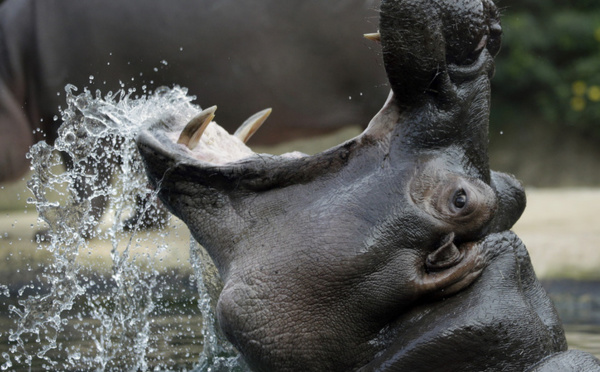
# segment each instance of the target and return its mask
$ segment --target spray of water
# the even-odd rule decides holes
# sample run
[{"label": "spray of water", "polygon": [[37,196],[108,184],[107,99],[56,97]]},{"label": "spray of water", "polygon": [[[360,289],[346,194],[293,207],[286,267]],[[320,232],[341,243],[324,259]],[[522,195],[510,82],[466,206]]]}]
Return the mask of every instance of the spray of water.
[{"label": "spray of water", "polygon": [[[49,229],[44,242],[39,242],[39,248],[50,252],[52,258],[38,284],[30,284],[19,291],[19,304],[9,307],[16,324],[10,335],[10,356],[7,352],[1,369],[6,370],[18,364],[31,366],[37,363],[47,370],[163,370],[181,367],[170,364],[169,350],[160,350],[159,341],[173,333],[168,322],[158,329],[154,324],[159,313],[167,320],[170,314],[161,301],[166,292],[165,286],[172,288],[174,284],[162,278],[156,266],[157,257],[168,249],[170,231],[162,229],[157,239],[145,239],[140,225],[151,222],[162,227],[168,223],[167,216],[157,205],[155,193],[148,189],[142,163],[133,140],[143,126],[164,116],[189,119],[201,111],[182,88],[164,88],[133,98],[134,91],[122,91],[102,97],[100,92],[92,93],[87,90],[77,96],[75,87],[69,85],[66,89],[67,107],[61,113],[63,123],[54,147],[42,142],[33,146],[29,154],[34,174],[28,185],[33,195],[29,200]],[[198,292],[198,308],[202,318],[201,332],[204,340],[203,354],[197,355],[196,369],[202,371],[219,371],[242,370],[235,351],[216,331],[214,308],[219,286],[215,270],[203,249],[192,240],[190,247],[190,259]],[[90,239],[110,241],[112,265],[109,275],[100,276],[78,259],[84,253],[93,254],[94,248]],[[108,228],[100,229],[98,223],[106,201],[110,206]],[[137,202],[142,211],[126,223],[122,222]],[[65,171],[60,166],[64,159],[70,159]],[[50,201],[49,195],[59,195]],[[76,340],[67,344],[64,339]]]}]

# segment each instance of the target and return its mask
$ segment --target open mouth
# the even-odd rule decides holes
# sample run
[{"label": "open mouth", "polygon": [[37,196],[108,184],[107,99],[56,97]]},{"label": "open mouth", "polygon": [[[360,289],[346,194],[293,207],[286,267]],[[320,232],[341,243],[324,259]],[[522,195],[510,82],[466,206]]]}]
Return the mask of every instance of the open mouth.
[{"label": "open mouth", "polygon": [[[180,161],[193,161],[197,166],[225,168],[243,164],[245,168],[254,168],[252,159],[265,163],[269,161],[272,173],[277,170],[273,166],[274,161],[281,165],[287,160],[316,158],[315,163],[331,162],[335,164],[334,160],[319,160],[318,155],[312,156],[296,151],[285,153],[280,155],[262,154],[256,153],[245,144],[267,119],[272,111],[270,107],[251,116],[232,134],[213,121],[218,106],[213,106],[203,110],[195,116],[184,126],[179,123],[167,123],[169,120],[151,126],[138,137],[138,145],[141,151],[155,150],[167,157],[176,157]],[[335,152],[335,148],[341,148],[340,158],[346,158],[348,154],[346,150],[354,146],[346,146],[342,144],[324,152],[325,158]],[[380,32],[363,35],[366,39],[380,43],[381,39]],[[392,94],[384,108],[390,103]],[[367,127],[365,132],[370,132]],[[258,170],[264,167],[258,166]]]},{"label": "open mouth", "polygon": [[[305,173],[304,178],[314,178],[318,169],[334,172],[337,164],[344,163],[350,156],[350,152],[356,149],[362,135],[323,152],[312,156],[296,151],[275,155],[255,152],[245,144],[263,124],[272,112],[270,108],[261,111],[251,116],[232,134],[213,121],[218,107],[212,106],[201,111],[184,125],[179,119],[169,118],[153,123],[143,131],[138,138],[138,147],[142,153],[151,153],[165,161],[159,168],[165,169],[180,164],[193,165],[197,168],[205,168],[225,175],[234,173],[243,182],[253,178],[261,178],[266,188],[270,180],[279,179],[277,172],[284,173],[283,177],[289,181],[282,184],[293,183],[293,179],[299,178],[300,170],[313,170],[312,175]],[[391,132],[395,123],[382,122],[378,119],[379,113],[364,133],[375,134],[372,132]],[[380,42],[380,32],[363,35],[369,40]],[[382,111],[386,109],[391,100],[391,94]],[[379,127],[372,131],[370,127]],[[384,125],[371,125],[377,123]]]},{"label": "open mouth", "polygon": [[212,120],[215,115],[216,107],[211,107],[200,112],[189,121],[178,118],[163,118],[151,124],[139,134],[137,141],[138,149],[144,158],[150,182],[156,188],[168,175],[170,185],[180,182],[193,182],[199,185],[225,190],[233,190],[264,191],[275,188],[282,188],[290,185],[310,182],[321,175],[330,175],[343,168],[364,144],[360,136],[323,152],[311,156],[297,151],[278,155],[256,153],[246,145],[247,141],[265,121],[271,112],[271,108],[261,111],[244,122],[235,133],[231,134]]},{"label": "open mouth", "polygon": [[[271,113],[271,109],[265,109],[253,115],[244,122],[233,135],[229,133],[215,122],[211,121],[215,118],[216,105],[204,110],[190,120],[181,131],[175,130],[167,135],[173,142],[183,146],[189,151],[189,156],[203,163],[208,163],[212,165],[224,165],[257,155],[245,144],[251,137],[264,123]],[[284,158],[299,158],[307,155],[299,152],[290,152],[280,156]]]}]

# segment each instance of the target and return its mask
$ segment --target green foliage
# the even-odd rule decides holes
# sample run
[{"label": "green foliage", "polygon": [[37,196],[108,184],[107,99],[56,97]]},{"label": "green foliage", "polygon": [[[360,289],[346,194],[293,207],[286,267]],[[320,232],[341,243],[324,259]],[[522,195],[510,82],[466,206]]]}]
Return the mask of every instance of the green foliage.
[{"label": "green foliage", "polygon": [[596,0],[509,0],[498,3],[503,12],[503,47],[497,59],[497,72],[493,82],[493,113],[492,122],[502,119],[516,122],[538,117],[558,129],[567,126],[580,129],[582,133],[594,135],[600,138],[600,1]]}]

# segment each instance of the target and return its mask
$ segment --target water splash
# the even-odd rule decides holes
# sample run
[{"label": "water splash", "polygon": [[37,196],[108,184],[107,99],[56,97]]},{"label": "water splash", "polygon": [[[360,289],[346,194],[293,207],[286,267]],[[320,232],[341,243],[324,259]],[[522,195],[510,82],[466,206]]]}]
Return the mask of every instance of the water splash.
[{"label": "water splash", "polygon": [[[109,93],[103,98],[98,90],[94,95],[87,90],[76,96],[76,87],[66,86],[67,108],[61,112],[62,122],[54,147],[42,142],[33,146],[28,156],[32,163],[33,176],[27,185],[34,196],[27,201],[35,206],[40,218],[48,227],[48,233],[40,239],[38,248],[51,252],[51,259],[38,283],[32,283],[20,289],[18,304],[9,308],[16,321],[16,329],[10,331],[11,353],[4,353],[2,369],[11,368],[16,362],[30,366],[38,363],[45,370],[161,370],[178,368],[169,363],[169,350],[160,350],[159,340],[171,337],[169,324],[156,328],[156,314],[174,315],[162,301],[173,281],[162,277],[157,266],[158,257],[168,249],[169,232],[163,229],[155,239],[146,239],[140,226],[149,222],[162,226],[168,223],[166,215],[157,205],[155,193],[148,188],[142,163],[134,141],[140,129],[148,122],[166,116],[189,119],[201,111],[182,88],[159,88],[154,92],[133,98],[134,91]],[[202,316],[204,345],[195,368],[201,371],[243,370],[235,351],[216,331],[214,312],[215,300],[220,290],[214,267],[201,247],[193,241],[190,247],[190,260],[195,273],[195,283],[198,289],[198,308]],[[94,248],[92,241],[110,241],[112,267],[107,275],[101,276],[79,259],[84,253],[93,254]],[[102,230],[98,225],[106,201],[109,205],[109,227]],[[126,223],[122,222],[136,201],[143,209]],[[64,159],[69,159],[66,171],[60,169]],[[136,253],[142,246],[144,254]],[[62,342],[65,338],[75,342]]]},{"label": "water splash", "polygon": [[212,263],[205,249],[201,246],[192,238],[190,240],[190,260],[195,272],[197,286],[200,294],[200,300],[198,305],[202,315],[203,322],[202,333],[204,342],[204,346],[198,369],[200,371],[220,372],[231,371],[241,371],[245,370],[245,365],[231,344],[227,342],[217,326],[215,313],[216,305],[216,300],[223,287],[223,283],[219,279],[216,267]]}]

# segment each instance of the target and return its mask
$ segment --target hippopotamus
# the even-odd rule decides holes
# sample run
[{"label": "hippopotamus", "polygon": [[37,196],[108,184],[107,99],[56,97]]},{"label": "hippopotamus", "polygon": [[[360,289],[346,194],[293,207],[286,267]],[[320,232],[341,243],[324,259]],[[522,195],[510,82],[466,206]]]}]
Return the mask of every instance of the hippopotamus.
[{"label": "hippopotamus", "polygon": [[[275,108],[268,124],[278,129],[258,133],[253,140],[259,143],[270,143],[302,135],[323,133],[347,125],[362,124],[377,111],[377,106],[387,93],[385,76],[380,69],[368,67],[377,64],[376,54],[356,52],[370,45],[361,35],[374,27],[376,5],[373,0],[291,0],[284,2],[273,0],[242,2],[235,0],[176,2],[157,0],[91,0],[83,2],[76,0],[6,0],[0,8],[0,131],[0,183],[21,178],[30,167],[25,155],[31,145],[40,140],[55,141],[61,121],[55,118],[65,100],[65,86],[70,83],[80,89],[99,90],[104,94],[121,89],[135,89],[135,94],[143,94],[164,85],[181,85],[201,102],[208,102],[221,108],[220,122],[230,130],[238,125],[251,113],[268,106]],[[100,197],[92,200],[94,214],[98,217],[104,212],[105,200]],[[81,180],[80,197],[86,200],[92,189]],[[65,165],[70,166],[71,160],[65,157]]]},{"label": "hippopotamus", "polygon": [[247,122],[234,136],[211,121],[216,112],[214,106],[201,111],[194,117],[163,116],[148,125],[136,139],[150,182],[167,208],[186,223],[195,239],[208,251],[224,284],[215,308],[221,329],[253,371],[600,371],[600,362],[588,353],[568,350],[562,326],[553,305],[536,277],[524,245],[510,229],[525,209],[526,199],[522,185],[512,176],[490,170],[487,152],[491,81],[494,71],[494,57],[500,49],[502,31],[498,10],[491,0],[382,0],[378,33],[369,37],[381,42],[383,62],[391,89],[389,97],[361,135],[324,152],[310,156],[296,152],[280,155],[257,154],[245,145],[247,126],[258,128],[265,113]]}]

